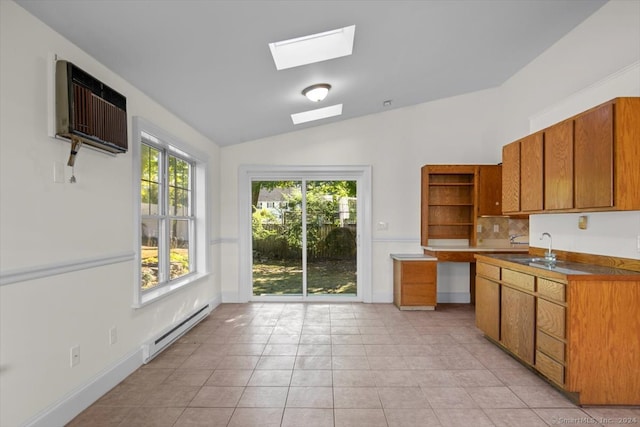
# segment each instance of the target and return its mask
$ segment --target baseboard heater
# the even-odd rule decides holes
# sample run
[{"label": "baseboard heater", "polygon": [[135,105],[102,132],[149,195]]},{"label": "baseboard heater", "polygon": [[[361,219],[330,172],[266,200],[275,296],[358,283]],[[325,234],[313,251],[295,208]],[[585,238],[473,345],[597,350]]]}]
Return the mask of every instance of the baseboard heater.
[{"label": "baseboard heater", "polygon": [[175,325],[160,333],[158,337],[143,345],[143,363],[147,363],[150,361],[160,353],[167,347],[204,319],[212,310],[209,304],[207,304],[194,312],[182,321],[176,325]]}]

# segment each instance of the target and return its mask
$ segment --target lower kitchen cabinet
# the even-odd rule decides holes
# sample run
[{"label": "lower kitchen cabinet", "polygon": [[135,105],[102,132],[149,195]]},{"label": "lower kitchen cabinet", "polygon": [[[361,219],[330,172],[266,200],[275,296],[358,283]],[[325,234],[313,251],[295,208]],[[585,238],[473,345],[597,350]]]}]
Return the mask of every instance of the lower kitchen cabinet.
[{"label": "lower kitchen cabinet", "polygon": [[500,284],[494,281],[485,278],[479,275],[476,280],[476,326],[483,331],[486,335],[494,340],[499,341],[500,337]]},{"label": "lower kitchen cabinet", "polygon": [[394,303],[400,310],[435,310],[437,303],[437,258],[421,255],[412,255],[392,254],[393,262],[394,292]]},{"label": "lower kitchen cabinet", "polygon": [[501,335],[500,342],[513,353],[525,362],[532,365],[534,361],[535,307],[535,296],[503,285],[501,295]]},{"label": "lower kitchen cabinet", "polygon": [[477,275],[476,324],[493,342],[542,375],[580,405],[640,405],[640,336],[638,332],[640,328],[640,272],[622,270],[593,265],[591,274],[587,264],[579,274],[561,273],[508,260],[522,255],[477,255]]}]

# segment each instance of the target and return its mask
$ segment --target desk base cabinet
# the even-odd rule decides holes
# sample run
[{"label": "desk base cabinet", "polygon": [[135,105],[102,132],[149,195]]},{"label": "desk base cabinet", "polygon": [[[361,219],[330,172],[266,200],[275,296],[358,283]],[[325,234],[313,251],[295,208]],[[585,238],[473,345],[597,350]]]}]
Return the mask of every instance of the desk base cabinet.
[{"label": "desk base cabinet", "polygon": [[394,303],[400,310],[434,310],[437,302],[437,260],[403,260],[393,259],[394,281]]}]

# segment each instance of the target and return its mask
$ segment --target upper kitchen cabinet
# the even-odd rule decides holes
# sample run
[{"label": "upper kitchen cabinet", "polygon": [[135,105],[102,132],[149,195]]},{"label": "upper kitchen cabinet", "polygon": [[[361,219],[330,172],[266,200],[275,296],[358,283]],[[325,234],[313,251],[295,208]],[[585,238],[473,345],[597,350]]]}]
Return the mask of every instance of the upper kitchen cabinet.
[{"label": "upper kitchen cabinet", "polygon": [[520,140],[504,146],[502,150],[502,209],[504,213],[520,213]]},{"label": "upper kitchen cabinet", "polygon": [[573,180],[574,174],[574,154],[573,140],[574,130],[573,121],[567,120],[550,127],[544,131],[544,208],[547,210],[553,210],[572,209],[574,205]]},{"label": "upper kitchen cabinet", "polygon": [[[586,111],[521,140],[503,147],[503,213],[528,213],[630,210],[640,210],[640,115],[640,97],[617,98]],[[518,203],[507,204],[516,198],[516,188],[520,191]],[[519,183],[515,183],[516,169],[519,169]],[[516,159],[515,144],[521,153]],[[504,171],[512,171],[510,176]]]},{"label": "upper kitchen cabinet", "polygon": [[520,200],[521,210],[524,212],[538,211],[543,209],[543,134],[539,132],[522,139],[520,142],[520,166],[521,170],[520,191]]},{"label": "upper kitchen cabinet", "polygon": [[[574,142],[575,152],[575,174],[574,178],[575,198],[575,207],[579,209],[586,208],[608,208],[614,205],[614,159],[613,155],[614,145],[614,130],[613,125],[614,103],[602,105],[575,118],[574,122],[575,130]],[[640,167],[637,163],[635,167]]]},{"label": "upper kitchen cabinet", "polygon": [[471,245],[475,244],[477,217],[485,215],[501,215],[501,165],[426,165],[422,167],[421,236],[421,244],[427,247],[429,239],[467,239]]},{"label": "upper kitchen cabinet", "polygon": [[477,203],[477,216],[493,216],[502,214],[502,187],[501,183],[502,179],[502,165],[480,165],[478,168],[477,193],[476,197]]},{"label": "upper kitchen cabinet", "polygon": [[538,211],[543,209],[543,134],[538,132],[503,147],[502,183],[503,189],[502,203],[504,213],[526,213],[532,211]]},{"label": "upper kitchen cabinet", "polygon": [[421,228],[421,243],[426,246],[429,239],[471,239],[475,240],[474,219],[475,208],[474,191],[476,179],[476,165],[426,165],[421,168],[422,175]]}]

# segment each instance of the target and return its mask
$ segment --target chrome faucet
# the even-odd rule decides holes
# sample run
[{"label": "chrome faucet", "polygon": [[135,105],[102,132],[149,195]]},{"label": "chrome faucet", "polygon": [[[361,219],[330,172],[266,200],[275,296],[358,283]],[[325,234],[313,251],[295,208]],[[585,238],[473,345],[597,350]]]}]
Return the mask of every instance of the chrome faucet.
[{"label": "chrome faucet", "polygon": [[549,238],[549,245],[547,253],[545,255],[545,260],[551,262],[555,262],[556,260],[556,256],[552,251],[552,237],[549,232],[545,232],[541,235],[540,240],[544,240],[543,239],[545,236]]}]

